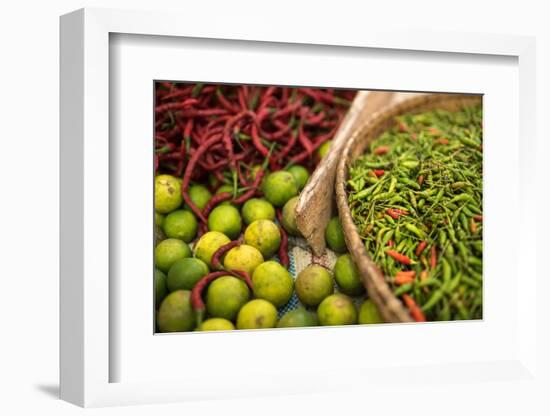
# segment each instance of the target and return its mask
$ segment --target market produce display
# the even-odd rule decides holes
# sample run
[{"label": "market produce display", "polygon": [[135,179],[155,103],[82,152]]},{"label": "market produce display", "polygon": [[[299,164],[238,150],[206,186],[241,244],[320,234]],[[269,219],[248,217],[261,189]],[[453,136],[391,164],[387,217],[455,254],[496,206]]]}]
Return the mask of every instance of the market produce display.
[{"label": "market produce display", "polygon": [[[155,86],[155,270],[153,280],[157,332],[223,331],[332,325],[377,324],[385,322],[377,306],[365,289],[365,282],[348,249],[340,217],[333,216],[323,231],[331,258],[330,264],[311,253],[296,224],[296,205],[309,177],[330,148],[331,141],[354,99],[355,91],[312,88],[297,88],[157,82]],[[469,106],[457,112],[433,111],[396,117],[395,124],[372,141],[365,154],[357,158],[349,168],[345,197],[369,257],[381,270],[396,297],[402,301],[415,321],[482,318],[482,106]],[[299,269],[294,250],[301,249]],[[348,218],[345,227],[354,226]]]},{"label": "market produce display", "polygon": [[[295,219],[295,206],[311,172],[328,150],[331,140],[353,99],[355,91],[324,89],[213,85],[158,82],[156,86],[155,131],[155,208],[156,214],[155,285],[158,331],[163,332],[202,331],[351,324],[357,322],[355,306],[347,297],[330,299],[322,307],[324,321],[317,318],[317,306],[334,292],[335,284],[331,270],[313,264],[297,278],[290,273],[289,238],[299,237]],[[341,227],[335,217],[328,232],[341,252],[345,251]],[[308,300],[306,307],[291,308],[287,306],[303,292]],[[350,277],[347,263],[342,272],[348,286]],[[304,282],[315,282],[314,288],[307,287]]]},{"label": "market produce display", "polygon": [[478,319],[482,318],[482,259],[483,251],[482,178],[483,164],[482,135],[482,109],[481,105],[465,107],[460,111],[450,112],[439,110],[397,117],[394,126],[372,141],[368,152],[356,160],[349,170],[348,191],[348,202],[352,217],[364,242],[368,254],[381,269],[396,296],[402,300],[416,321],[435,320]]}]

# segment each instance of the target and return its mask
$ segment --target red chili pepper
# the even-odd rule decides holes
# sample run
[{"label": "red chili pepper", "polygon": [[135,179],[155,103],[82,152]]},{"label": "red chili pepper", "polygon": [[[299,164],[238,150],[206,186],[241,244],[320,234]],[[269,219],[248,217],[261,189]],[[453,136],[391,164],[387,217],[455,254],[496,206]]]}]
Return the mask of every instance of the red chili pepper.
[{"label": "red chili pepper", "polygon": [[482,215],[474,215],[473,218],[474,220],[479,221],[483,221],[483,219]]},{"label": "red chili pepper", "polygon": [[246,271],[242,270],[238,270],[233,269],[229,270],[230,275],[231,274],[242,279],[247,285],[252,292],[253,290],[253,284],[251,279],[249,275]]},{"label": "red chili pepper", "polygon": [[214,207],[222,202],[229,200],[232,198],[232,194],[228,192],[221,192],[223,193],[216,194],[210,199],[203,209],[202,213],[206,219]]},{"label": "red chili pepper", "polygon": [[437,254],[435,245],[434,244],[431,248],[430,265],[431,269],[435,269],[435,268],[437,264]]},{"label": "red chili pepper", "polygon": [[191,157],[188,163],[184,173],[181,189],[182,189],[182,195],[186,203],[195,214],[202,222],[206,222],[206,220],[199,208],[193,203],[188,195],[187,191],[191,178],[191,176],[199,159],[208,149],[208,148],[219,140],[219,136],[214,136],[202,144]]},{"label": "red chili pepper", "polygon": [[402,297],[411,314],[412,318],[417,322],[424,322],[427,320],[426,319],[421,309],[412,298],[408,294],[404,294]]},{"label": "red chili pepper", "polygon": [[211,262],[212,269],[217,269],[220,267],[221,257],[226,253],[233,248],[238,246],[241,244],[239,240],[234,240],[218,248],[214,253],[211,258]]},{"label": "red chili pepper", "polygon": [[395,244],[393,240],[389,240],[387,244],[389,247],[393,247]]},{"label": "red chili pepper", "polygon": [[417,180],[418,184],[421,185],[422,185],[424,180],[424,176],[422,175],[420,175]]},{"label": "red chili pepper", "polygon": [[239,197],[237,198],[233,201],[235,204],[239,205],[245,202],[249,199],[253,197],[258,189],[261,182],[265,173],[266,172],[262,169],[261,169],[257,171],[255,179],[249,190]]},{"label": "red chili pepper", "polygon": [[381,169],[377,169],[373,171],[376,176],[379,177],[383,176],[385,172],[385,170]]},{"label": "red chili pepper", "polygon": [[208,274],[203,277],[196,283],[191,292],[191,304],[194,311],[195,312],[197,327],[201,325],[206,311],[205,305],[202,298],[202,292],[206,286],[214,280],[222,276],[228,275],[228,271],[216,271]]},{"label": "red chili pepper", "polygon": [[411,265],[412,263],[411,259],[405,255],[404,255],[393,250],[387,250],[384,252],[395,260],[403,264],[407,265]]},{"label": "red chili pepper", "polygon": [[397,219],[401,216],[404,215],[408,215],[408,211],[403,210],[399,209],[392,208],[388,208],[386,211],[386,213],[392,217],[393,219]]},{"label": "red chili pepper", "polygon": [[394,281],[396,285],[401,285],[413,282],[415,278],[416,272],[414,271],[398,271],[395,276]]},{"label": "red chili pepper", "polygon": [[403,121],[398,121],[397,123],[399,130],[399,131],[404,132],[408,132],[409,130],[409,128],[406,123],[402,122]]},{"label": "red chili pepper", "polygon": [[175,102],[162,104],[156,107],[155,110],[156,113],[161,113],[165,111],[181,110],[189,107],[199,102],[197,99],[193,98],[189,98],[182,102]]},{"label": "red chili pepper", "polygon": [[449,144],[449,140],[445,138],[440,138],[434,141],[436,142],[436,143],[444,145],[448,145]]},{"label": "red chili pepper", "polygon": [[373,153],[377,155],[382,155],[388,153],[390,150],[391,149],[387,146],[379,146],[373,150]]},{"label": "red chili pepper", "polygon": [[420,255],[426,247],[427,245],[427,241],[423,241],[419,243],[416,249],[415,254],[416,256],[420,256]]}]

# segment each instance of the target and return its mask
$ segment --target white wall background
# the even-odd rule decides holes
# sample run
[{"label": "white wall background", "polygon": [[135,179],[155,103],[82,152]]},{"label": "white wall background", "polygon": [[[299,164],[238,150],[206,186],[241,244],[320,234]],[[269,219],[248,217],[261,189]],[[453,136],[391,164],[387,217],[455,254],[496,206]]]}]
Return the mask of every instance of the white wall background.
[{"label": "white wall background", "polygon": [[[338,25],[368,25],[370,20],[388,19],[408,27],[430,28],[440,30],[537,35],[538,70],[538,96],[539,168],[532,178],[538,178],[541,197],[549,191],[546,172],[548,147],[546,122],[550,109],[544,94],[550,93],[550,35],[547,28],[549,14],[543,6],[547,2],[526,0],[513,2],[464,0],[457,2],[428,1],[356,2],[343,0],[328,2],[269,1],[264,3],[239,1],[99,0],[78,1],[60,0],[3,2],[0,13],[0,188],[2,192],[0,223],[0,310],[2,337],[0,344],[0,413],[7,415],[30,414],[77,414],[83,410],[57,400],[58,366],[58,98],[59,77],[58,16],[81,7],[103,7],[177,10],[189,13],[189,19],[202,19],[208,25],[208,15],[219,13],[230,19],[232,13],[247,14],[252,19],[271,19],[281,22],[281,31],[288,25],[323,25],[329,30],[338,30]],[[365,414],[385,414],[413,409],[424,414],[505,413],[542,414],[550,405],[541,406],[545,392],[496,382],[483,388],[464,385],[434,386],[429,392],[414,389],[398,397],[390,390],[382,397],[370,397],[367,391],[360,397],[340,393],[327,396],[293,397],[196,403],[92,410],[100,415],[147,414],[155,412],[195,414],[296,414],[300,412],[331,414],[350,412]],[[543,342],[539,356],[540,366],[548,376],[548,331],[540,331]],[[548,219],[540,214],[539,259],[543,259],[543,242],[548,230]],[[541,212],[549,206],[541,200],[538,208]],[[548,294],[548,283],[537,289]],[[545,305],[539,309],[547,315]]]}]

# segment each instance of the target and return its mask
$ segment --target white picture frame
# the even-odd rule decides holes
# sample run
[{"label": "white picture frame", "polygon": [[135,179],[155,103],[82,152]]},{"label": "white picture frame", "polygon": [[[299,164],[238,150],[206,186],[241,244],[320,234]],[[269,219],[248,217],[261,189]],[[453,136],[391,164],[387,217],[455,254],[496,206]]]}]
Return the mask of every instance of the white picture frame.
[{"label": "white picture frame", "polygon": [[[536,216],[528,213],[529,204],[534,200],[534,184],[529,180],[528,171],[535,165],[535,154],[529,144],[535,142],[535,41],[528,37],[463,33],[429,33],[386,27],[353,28],[329,34],[321,28],[312,27],[307,33],[291,26],[280,32],[278,26],[264,22],[247,26],[246,35],[234,32],[235,23],[221,19],[207,26],[188,18],[172,13],[127,11],[100,9],[83,9],[61,17],[61,340],[61,399],[86,407],[281,394],[292,394],[331,391],[369,385],[372,391],[394,380],[403,368],[407,370],[402,383],[465,382],[480,383],[487,380],[533,380],[536,376],[536,322],[532,317],[536,315],[535,293],[537,276],[532,255],[528,252],[529,241],[535,241]],[[519,186],[512,192],[518,198],[509,208],[518,217],[517,252],[510,256],[509,283],[517,284],[520,263],[522,268],[522,279],[513,294],[514,308],[506,311],[506,317],[514,322],[510,345],[495,352],[492,360],[488,349],[476,356],[473,350],[456,361],[447,361],[445,355],[435,356],[434,361],[419,359],[414,367],[409,360],[393,360],[379,364],[367,360],[355,368],[345,359],[317,372],[309,365],[294,361],[287,368],[275,360],[272,369],[248,365],[243,371],[257,377],[247,382],[245,375],[234,382],[223,373],[215,383],[208,379],[209,370],[200,378],[198,365],[188,376],[172,380],[151,374],[150,368],[140,377],[113,377],[113,369],[123,357],[112,346],[113,338],[119,337],[111,321],[118,308],[110,275],[114,266],[110,247],[110,227],[114,227],[110,214],[114,199],[109,192],[116,162],[110,153],[110,66],[111,41],[118,36],[155,36],[155,42],[179,39],[210,39],[222,42],[269,42],[282,52],[297,45],[306,50],[328,45],[334,53],[354,54],[364,50],[416,54],[431,53],[429,60],[434,63],[446,57],[467,56],[472,66],[484,56],[503,57],[513,60],[519,92],[517,109],[511,114],[511,124],[520,130],[509,133],[519,153],[503,152],[498,157],[517,164],[502,181],[510,180]],[[247,336],[258,349],[293,338],[306,345],[313,336],[319,344],[334,345],[335,340],[350,336],[352,328],[324,328],[321,333],[317,330],[267,331],[224,338],[227,348],[237,348]],[[369,336],[398,342],[401,337],[417,339],[419,331],[436,338],[448,330],[443,325],[425,325],[375,326]],[[452,330],[456,339],[483,335],[484,327],[471,323],[455,323]],[[420,84],[402,84],[410,90],[442,91],[446,84],[443,78]],[[196,351],[210,351],[209,344],[219,344],[218,334],[199,334]],[[181,343],[181,335],[156,337],[156,348],[170,349],[169,344]],[[392,89],[392,80],[380,70],[380,81],[370,88]],[[472,78],[471,85],[459,84],[457,92],[484,92]],[[248,74],[241,82],[262,82],[261,76],[252,80]],[[501,197],[495,192],[488,192],[489,203]],[[323,70],[309,82],[322,83]],[[142,70],[135,70],[144,79],[152,79]],[[495,304],[494,313],[503,311],[503,304]],[[222,81],[240,81],[228,74]],[[482,324],[488,326],[495,315],[490,315]],[[498,322],[498,334],[503,333],[502,320]],[[393,350],[389,344],[384,348],[389,356]],[[204,80],[214,80],[215,74],[209,73]],[[501,182],[491,182],[498,190]],[[499,164],[489,167],[498,172]]]}]

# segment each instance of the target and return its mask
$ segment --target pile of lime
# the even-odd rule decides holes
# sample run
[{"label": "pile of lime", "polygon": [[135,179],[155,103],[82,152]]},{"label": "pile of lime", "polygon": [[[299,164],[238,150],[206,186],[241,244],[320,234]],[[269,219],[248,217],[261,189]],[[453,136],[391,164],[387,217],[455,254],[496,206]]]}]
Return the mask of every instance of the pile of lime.
[{"label": "pile of lime", "polygon": [[[155,177],[155,246],[154,299],[158,332],[204,331],[225,331],[239,329],[282,328],[383,322],[375,304],[369,299],[359,305],[359,299],[365,299],[365,292],[357,269],[347,249],[339,217],[331,218],[325,233],[328,247],[340,255],[332,271],[315,263],[303,269],[295,278],[277,257],[283,239],[282,230],[291,236],[300,236],[295,213],[299,195],[309,178],[309,171],[303,166],[295,165],[282,170],[271,172],[264,177],[259,195],[247,200],[243,205],[227,200],[219,203],[211,209],[203,225],[183,199],[180,178],[164,174]],[[206,184],[197,183],[189,185],[188,195],[193,204],[202,212],[215,194],[228,193],[235,197],[241,191],[230,181],[224,183],[212,179]],[[206,318],[199,323],[191,305],[191,293],[200,280],[214,271],[222,271],[217,278],[204,288],[203,295],[206,311]],[[226,251],[217,264],[212,260],[216,251],[230,242],[235,246]],[[249,289],[243,278],[233,271],[244,271],[251,278],[253,290]],[[319,158],[324,156],[325,149],[320,149]],[[296,299],[302,304],[295,309]],[[278,224],[277,209],[280,215]]]}]

